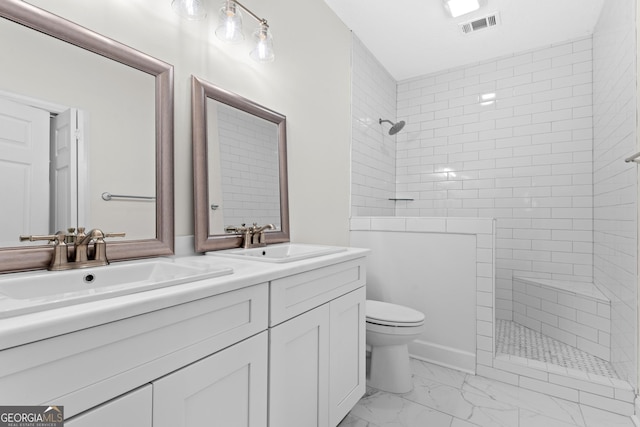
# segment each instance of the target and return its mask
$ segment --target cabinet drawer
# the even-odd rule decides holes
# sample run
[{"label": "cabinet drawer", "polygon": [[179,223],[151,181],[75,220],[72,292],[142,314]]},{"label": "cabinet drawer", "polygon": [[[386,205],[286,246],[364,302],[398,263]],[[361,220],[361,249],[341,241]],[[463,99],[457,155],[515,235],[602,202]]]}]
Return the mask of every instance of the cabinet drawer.
[{"label": "cabinet drawer", "polygon": [[268,284],[261,284],[160,310],[2,351],[0,355],[0,402],[6,405],[56,404],[65,406],[65,416],[71,416],[117,396],[266,329],[268,313]]},{"label": "cabinet drawer", "polygon": [[270,301],[271,305],[270,318],[270,326],[276,325],[284,321],[365,285],[366,276],[365,259],[361,258],[317,269],[271,281],[270,292]]}]

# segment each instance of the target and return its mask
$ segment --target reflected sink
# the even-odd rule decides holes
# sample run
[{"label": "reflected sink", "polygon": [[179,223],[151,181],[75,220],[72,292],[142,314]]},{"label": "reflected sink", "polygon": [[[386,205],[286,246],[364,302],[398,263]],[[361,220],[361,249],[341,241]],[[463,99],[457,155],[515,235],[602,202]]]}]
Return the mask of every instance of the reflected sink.
[{"label": "reflected sink", "polygon": [[277,263],[285,263],[332,254],[344,251],[348,248],[343,247],[339,247],[316,245],[292,243],[283,243],[258,248],[244,249],[238,249],[210,252],[206,253],[209,255],[229,257],[240,259]]},{"label": "reflected sink", "polygon": [[59,307],[135,293],[231,274],[233,270],[227,267],[212,267],[204,263],[190,262],[179,262],[169,259],[117,263],[95,268],[88,268],[56,272],[19,273],[0,277],[0,318],[7,317]]}]

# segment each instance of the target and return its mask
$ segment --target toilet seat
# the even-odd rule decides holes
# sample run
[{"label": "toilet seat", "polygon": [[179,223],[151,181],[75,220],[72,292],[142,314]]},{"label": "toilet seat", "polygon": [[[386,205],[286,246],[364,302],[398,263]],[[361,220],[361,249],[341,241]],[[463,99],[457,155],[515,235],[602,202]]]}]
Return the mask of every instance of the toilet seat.
[{"label": "toilet seat", "polygon": [[395,327],[412,327],[421,326],[424,322],[425,318],[424,314],[416,310],[407,307],[375,300],[366,300],[366,323]]}]

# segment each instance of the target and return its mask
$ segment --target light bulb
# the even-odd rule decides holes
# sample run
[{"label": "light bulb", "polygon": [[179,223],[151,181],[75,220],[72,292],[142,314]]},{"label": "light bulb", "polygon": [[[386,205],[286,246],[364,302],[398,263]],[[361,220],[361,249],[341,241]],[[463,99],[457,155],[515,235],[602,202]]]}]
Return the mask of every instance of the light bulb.
[{"label": "light bulb", "polygon": [[479,9],[480,5],[478,0],[445,0],[446,5],[452,17],[457,17],[471,12]]},{"label": "light bulb", "polygon": [[242,32],[242,16],[240,11],[235,2],[229,0],[224,2],[219,11],[218,20],[218,26],[215,31],[216,36],[225,42],[236,43],[244,40],[244,36]]},{"label": "light bulb", "polygon": [[203,0],[173,0],[171,4],[173,11],[177,14],[183,18],[191,20],[203,20],[206,16],[206,7]]},{"label": "light bulb", "polygon": [[250,53],[251,58],[259,62],[270,62],[274,61],[275,57],[273,46],[273,39],[266,21],[263,21],[258,29],[253,33],[253,37],[256,44],[254,49]]}]

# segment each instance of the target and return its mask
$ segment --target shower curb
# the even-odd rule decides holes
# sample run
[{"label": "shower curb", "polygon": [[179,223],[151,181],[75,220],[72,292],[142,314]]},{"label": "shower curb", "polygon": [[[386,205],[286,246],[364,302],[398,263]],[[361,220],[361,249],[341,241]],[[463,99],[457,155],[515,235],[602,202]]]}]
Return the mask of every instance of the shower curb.
[{"label": "shower curb", "polygon": [[476,374],[489,378],[559,398],[626,416],[632,416],[635,412],[635,392],[632,386],[626,381],[587,373],[543,362],[507,355],[496,355],[493,361],[493,367],[478,364]]}]

